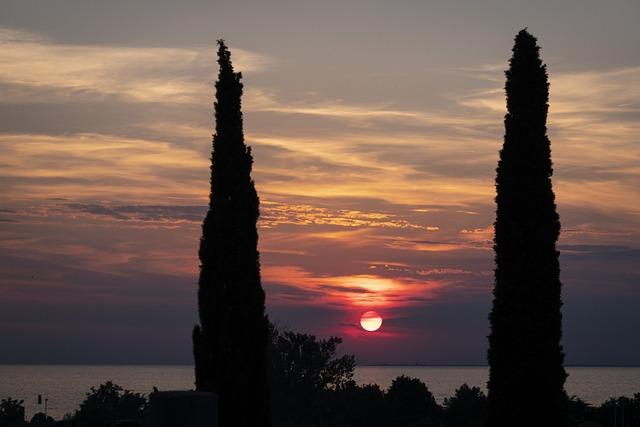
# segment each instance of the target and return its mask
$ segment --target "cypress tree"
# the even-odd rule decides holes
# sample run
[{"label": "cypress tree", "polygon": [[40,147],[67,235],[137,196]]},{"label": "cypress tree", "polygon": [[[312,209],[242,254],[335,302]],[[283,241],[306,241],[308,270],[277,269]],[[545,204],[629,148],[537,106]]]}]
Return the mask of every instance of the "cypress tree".
[{"label": "cypress tree", "polygon": [[267,371],[266,357],[267,353],[268,327],[264,303],[265,298],[260,279],[257,224],[259,213],[259,201],[251,175],[253,161],[251,151],[244,141],[241,101],[243,86],[240,73],[234,72],[229,51],[223,40],[218,40],[218,56],[219,72],[216,88],[215,116],[216,124],[211,161],[211,190],[208,211],[203,223],[199,250],[200,272],[198,287],[198,300],[200,324],[193,329],[193,345],[195,364],[196,388],[201,391],[215,391],[218,395],[220,427],[239,426],[269,426]]},{"label": "cypress tree", "polygon": [[497,209],[494,244],[496,266],[493,307],[490,316],[491,328],[488,357],[490,368],[489,389],[489,427],[516,426],[564,426],[566,414],[564,355],[561,345],[561,283],[559,277],[559,253],[556,248],[560,227],[551,180],[552,172],[551,152],[546,125],[549,89],[546,67],[541,61],[536,38],[524,29],[517,34],[509,69],[506,74],[507,113],[504,120],[505,135],[497,170]]}]

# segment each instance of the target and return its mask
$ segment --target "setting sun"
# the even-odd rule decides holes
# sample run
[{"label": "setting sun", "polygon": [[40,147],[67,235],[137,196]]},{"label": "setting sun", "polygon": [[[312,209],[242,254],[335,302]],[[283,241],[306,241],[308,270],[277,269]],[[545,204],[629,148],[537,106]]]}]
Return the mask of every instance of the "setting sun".
[{"label": "setting sun", "polygon": [[377,330],[381,327],[382,323],[382,318],[377,312],[373,311],[368,311],[363,314],[360,320],[360,323],[363,329],[367,331],[372,332]]}]

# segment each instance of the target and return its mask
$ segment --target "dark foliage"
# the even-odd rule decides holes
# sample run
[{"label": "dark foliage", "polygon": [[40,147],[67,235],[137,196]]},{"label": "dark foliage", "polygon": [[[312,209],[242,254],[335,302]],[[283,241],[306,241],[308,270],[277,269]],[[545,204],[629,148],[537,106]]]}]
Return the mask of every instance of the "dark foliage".
[{"label": "dark foliage", "polygon": [[329,411],[329,392],[339,389],[351,380],[355,367],[355,359],[353,355],[337,356],[337,349],[342,340],[336,337],[325,339],[318,339],[312,335],[290,332],[281,333],[274,327],[270,325],[270,345],[269,358],[270,362],[269,381],[271,386],[272,414],[275,425],[301,425],[301,423],[316,422],[321,423]]},{"label": "dark foliage", "polygon": [[390,425],[411,427],[416,426],[438,426],[441,416],[441,409],[426,384],[417,378],[411,378],[403,375],[394,379],[386,394],[387,409]]},{"label": "dark foliage", "polygon": [[382,427],[388,425],[385,397],[384,391],[376,384],[370,384],[359,386],[353,381],[349,381],[334,390],[330,394],[328,405],[329,409],[327,416],[327,425],[334,426],[371,427]]},{"label": "dark foliage", "polygon": [[445,426],[450,427],[483,427],[486,425],[487,411],[487,398],[483,392],[477,387],[470,387],[466,384],[464,384],[456,390],[454,396],[450,398],[446,398],[444,402],[445,420]]},{"label": "dark foliage", "polygon": [[636,393],[632,398],[625,397],[611,398],[593,411],[593,419],[599,422],[604,426],[619,427],[635,427],[640,426],[640,393]]},{"label": "dark foliage", "polygon": [[569,401],[569,426],[574,427],[594,427],[598,426],[609,427],[635,427],[640,426],[640,393],[636,393],[632,398],[626,397],[610,398],[599,406],[593,406],[574,396]]},{"label": "dark foliage", "polygon": [[270,377],[273,425],[280,427],[304,426],[309,427],[347,426],[360,427],[437,426],[442,418],[442,411],[425,384],[418,379],[402,376],[395,379],[387,393],[374,384],[359,386],[352,380],[356,363],[353,355],[338,355],[339,338],[318,339],[312,335],[290,332],[281,333],[271,325],[270,366]]},{"label": "dark foliage", "polygon": [[194,328],[193,337],[196,379],[196,388],[201,391],[214,391],[218,393],[219,405],[219,419],[221,427],[236,426],[256,427],[269,425],[269,407],[266,358],[268,334],[264,303],[265,296],[260,281],[257,224],[259,212],[259,200],[251,177],[252,161],[251,150],[244,143],[241,97],[243,88],[240,73],[235,73],[231,62],[230,53],[224,42],[220,39],[218,53],[219,73],[217,82],[215,107],[216,131],[213,140],[209,210],[204,221],[199,253],[200,269],[198,296],[200,324]]},{"label": "dark foliage", "polygon": [[133,420],[142,420],[147,403],[146,397],[138,393],[133,393],[109,381],[96,388],[92,387],[73,418],[73,425],[80,427],[92,427],[101,426],[111,422],[128,419]]},{"label": "dark foliage", "polygon": [[569,421],[568,425],[571,427],[575,427],[579,426],[586,421],[593,420],[593,408],[583,400],[573,395],[568,401],[568,414]]},{"label": "dark foliage", "polygon": [[17,400],[10,398],[5,398],[0,401],[0,427],[16,427],[25,425],[25,415],[24,400]]},{"label": "dark foliage", "polygon": [[497,218],[495,224],[495,254],[496,264],[493,308],[490,317],[491,329],[488,359],[490,364],[488,425],[494,427],[513,426],[516,419],[519,426],[564,426],[567,419],[567,399],[563,388],[566,376],[563,366],[564,356],[561,345],[561,284],[559,278],[559,252],[555,249],[560,227],[551,181],[552,169],[550,143],[547,137],[548,87],[546,68],[541,61],[536,39],[523,29],[516,37],[509,69],[506,74],[507,113],[505,117],[505,137],[497,169],[496,187]]},{"label": "dark foliage", "polygon": [[[438,406],[425,384],[418,379],[404,376],[397,377],[386,392],[376,384],[358,385],[351,379],[353,368],[349,369],[347,361],[351,356],[336,357],[335,353],[329,360],[343,359],[345,368],[328,375],[334,378],[329,382],[319,381],[321,392],[311,395],[312,400],[298,408],[286,406],[289,400],[282,401],[279,410],[274,410],[274,427],[400,427],[404,426],[463,427],[486,426],[487,398],[479,388],[462,384],[451,398],[445,398],[443,407]],[[147,413],[148,404],[145,396],[128,392],[117,385],[107,382],[89,392],[79,411],[72,415],[68,415],[61,421],[55,421],[41,413],[35,414],[29,423],[24,423],[24,409],[22,401],[5,399],[0,404],[0,427],[50,426],[69,427],[133,427],[149,425],[150,419]],[[591,406],[575,396],[569,399],[569,427],[636,427],[640,425],[640,392],[631,398],[625,397],[611,398],[599,406]],[[283,378],[295,371],[290,371],[270,374]],[[280,395],[287,400],[294,392],[290,390]],[[310,341],[319,341],[309,335],[305,335]],[[294,372],[304,372],[309,370],[302,368]],[[332,371],[326,367],[320,370],[326,372]],[[294,418],[283,416],[293,414]],[[315,344],[311,348],[319,348]]]},{"label": "dark foliage", "polygon": [[54,419],[52,417],[48,416],[41,412],[37,412],[39,413],[34,414],[29,423],[29,427],[50,427],[54,425],[55,423]]}]

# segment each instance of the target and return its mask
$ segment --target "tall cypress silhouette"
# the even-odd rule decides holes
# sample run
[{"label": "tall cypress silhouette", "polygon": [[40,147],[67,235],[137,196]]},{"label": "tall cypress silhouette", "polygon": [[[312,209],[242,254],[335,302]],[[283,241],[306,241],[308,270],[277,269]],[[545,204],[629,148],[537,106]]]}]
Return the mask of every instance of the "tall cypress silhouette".
[{"label": "tall cypress silhouette", "polygon": [[506,74],[507,113],[504,120],[505,136],[497,169],[496,188],[497,211],[494,243],[496,266],[493,308],[490,316],[491,328],[488,357],[490,366],[489,389],[489,427],[516,426],[564,426],[566,411],[564,356],[561,344],[561,283],[559,277],[559,252],[555,249],[560,227],[551,180],[552,170],[550,143],[546,133],[549,87],[545,65],[541,61],[536,38],[524,29],[517,34],[509,69]]},{"label": "tall cypress silhouette", "polygon": [[250,148],[244,144],[241,98],[243,87],[240,73],[234,72],[229,51],[223,40],[218,40],[218,56],[219,72],[216,88],[215,116],[216,124],[211,161],[211,189],[208,212],[203,222],[199,253],[200,269],[198,296],[200,324],[193,329],[196,388],[201,391],[214,391],[218,393],[220,426],[269,426],[267,371],[266,357],[267,353],[268,327],[264,304],[265,297],[260,280],[257,223],[259,212],[259,201],[251,175],[253,161]]}]

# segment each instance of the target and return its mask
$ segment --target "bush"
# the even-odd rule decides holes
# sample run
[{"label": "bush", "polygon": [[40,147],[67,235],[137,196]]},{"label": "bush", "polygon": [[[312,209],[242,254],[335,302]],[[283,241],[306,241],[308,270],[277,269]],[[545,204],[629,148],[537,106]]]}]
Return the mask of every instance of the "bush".
[{"label": "bush", "polygon": [[16,427],[25,425],[25,410],[23,405],[24,401],[22,400],[14,400],[9,397],[0,401],[0,427]]},{"label": "bush", "polygon": [[337,349],[342,340],[336,337],[325,339],[318,339],[312,335],[289,332],[281,333],[271,324],[270,343],[270,367],[269,378],[271,390],[271,406],[272,418],[275,425],[323,425],[323,418],[327,416],[330,397],[328,393],[342,388],[352,379],[355,366],[355,358],[351,355],[337,356]]},{"label": "bush", "polygon": [[575,427],[579,426],[586,421],[592,420],[593,416],[593,408],[583,400],[575,396],[568,399],[569,423],[569,427]]},{"label": "bush", "polygon": [[386,426],[385,395],[383,390],[376,384],[371,384],[359,386],[354,381],[350,381],[330,393],[330,400],[328,406],[329,411],[326,419],[328,425],[337,426],[368,427],[379,427]]},{"label": "bush", "polygon": [[91,387],[90,392],[86,396],[85,400],[80,404],[80,408],[75,414],[75,422],[78,427],[98,427],[113,421],[128,419],[135,420],[141,420],[147,404],[146,398],[142,395],[138,393],[133,393],[109,381],[101,385],[97,388]]},{"label": "bush", "polygon": [[434,426],[438,425],[442,410],[436,402],[434,397],[425,383],[418,379],[402,375],[394,379],[386,395],[386,399],[389,418],[391,425],[400,427],[427,426]]},{"label": "bush", "polygon": [[477,387],[470,387],[465,383],[455,391],[454,397],[446,398],[444,402],[445,420],[445,426],[450,427],[484,427],[486,423],[487,413],[487,398],[483,392]]},{"label": "bush", "polygon": [[624,397],[612,398],[606,401],[599,407],[594,410],[594,420],[599,422],[605,426],[614,426],[614,419],[616,427],[636,427],[640,425],[640,393],[636,393],[632,398]]},{"label": "bush", "polygon": [[39,413],[34,414],[29,423],[29,427],[48,427],[53,426],[55,422],[53,418],[49,416],[47,416],[43,413],[41,412],[37,412]]}]

